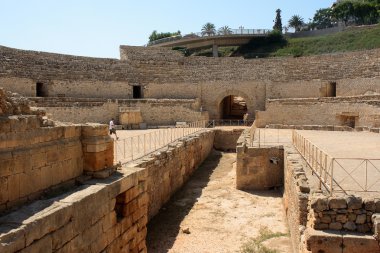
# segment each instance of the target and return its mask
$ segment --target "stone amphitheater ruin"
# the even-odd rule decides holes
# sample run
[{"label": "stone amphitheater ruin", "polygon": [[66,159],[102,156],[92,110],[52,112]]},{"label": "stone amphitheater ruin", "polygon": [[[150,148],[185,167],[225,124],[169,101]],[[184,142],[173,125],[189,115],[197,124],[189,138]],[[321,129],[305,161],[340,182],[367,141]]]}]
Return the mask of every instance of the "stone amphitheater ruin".
[{"label": "stone amphitheater ruin", "polygon": [[[0,252],[147,252],[148,222],[165,210],[164,206],[170,199],[191,177],[214,149],[236,151],[236,172],[233,176],[236,188],[247,197],[251,195],[265,196],[259,192],[275,188],[281,190],[282,204],[290,236],[292,252],[335,253],[380,252],[380,49],[295,58],[290,57],[261,59],[186,57],[175,51],[160,48],[120,46],[120,59],[102,59],[29,51],[0,47],[0,233]],[[111,117],[117,119],[118,124],[126,129],[152,128],[163,125],[167,128],[152,130],[144,139],[129,137],[129,142],[122,136],[125,131],[119,131],[121,140],[117,141],[109,136],[107,124]],[[246,112],[253,121],[248,127],[206,128],[222,120],[242,119]],[[204,252],[223,252],[214,245]],[[255,227],[259,220],[253,220],[250,226]],[[183,233],[196,230],[196,225]],[[194,252],[185,249],[175,252]]]}]

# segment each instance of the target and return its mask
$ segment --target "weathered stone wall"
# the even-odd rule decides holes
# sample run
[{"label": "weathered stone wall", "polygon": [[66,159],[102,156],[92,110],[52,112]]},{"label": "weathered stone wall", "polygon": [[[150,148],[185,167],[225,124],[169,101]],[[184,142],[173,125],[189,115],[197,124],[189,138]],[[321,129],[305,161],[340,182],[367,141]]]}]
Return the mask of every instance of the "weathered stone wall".
[{"label": "weathered stone wall", "polygon": [[360,127],[376,127],[380,126],[380,105],[378,102],[380,97],[378,95],[374,96],[346,97],[337,98],[297,99],[267,100],[266,111],[256,113],[256,123],[258,127],[264,127],[270,124],[295,125],[325,125],[340,126],[344,125],[343,115],[352,115],[356,117],[355,122],[355,126]]},{"label": "weathered stone wall", "polygon": [[244,130],[244,128],[240,128],[242,129],[216,129],[214,130],[215,132],[214,147],[216,150],[229,151],[236,151],[237,143],[238,140],[240,136]]},{"label": "weathered stone wall", "polygon": [[142,119],[146,124],[154,126],[157,125],[174,125],[177,121],[192,122],[203,120],[208,120],[208,115],[204,112],[200,112],[199,100],[189,99],[144,99],[140,100],[104,99],[91,99],[69,98],[32,98],[38,107],[43,107],[45,111],[49,114],[50,118],[61,121],[78,123],[95,122],[107,124],[111,118],[119,119],[119,107],[132,107],[138,109],[141,113]]},{"label": "weathered stone wall", "polygon": [[14,212],[0,218],[0,252],[4,253],[23,252],[42,252],[46,253],[55,252],[59,253],[84,252],[105,252],[109,253],[130,252],[146,252],[145,240],[146,232],[148,197],[146,193],[146,173],[141,169],[130,170],[122,169],[118,173],[105,180],[91,180],[69,192],[50,199],[37,201]]},{"label": "weathered stone wall", "polygon": [[251,146],[246,143],[249,138],[249,129],[246,129],[239,138],[236,149],[237,153],[236,166],[236,188],[244,190],[267,190],[276,187],[281,187],[284,183],[284,174],[283,170],[284,164],[284,150],[282,146]]},{"label": "weathered stone wall", "polygon": [[220,118],[220,104],[224,97],[231,95],[241,96],[246,100],[249,114],[254,115],[255,110],[265,110],[265,98],[318,97],[322,95],[327,83],[332,81],[337,83],[337,95],[353,95],[380,92],[380,63],[378,49],[365,51],[295,58],[252,59],[230,58],[183,57],[180,53],[163,48],[135,47],[121,46],[121,60],[109,59],[100,59],[18,50],[4,47],[0,47],[0,85],[9,89],[28,96],[36,96],[36,82],[42,82],[46,88],[46,96],[126,98],[132,98],[132,85],[141,85],[143,89],[142,93],[145,98],[199,98],[204,110],[208,110],[211,118]]},{"label": "weathered stone wall", "polygon": [[297,151],[290,147],[286,147],[284,153],[284,186],[283,203],[289,227],[291,239],[292,239],[293,252],[300,252],[302,246],[301,239],[305,230],[307,225],[308,209],[309,197],[310,189],[303,165],[302,158]]},{"label": "weathered stone wall", "polygon": [[196,83],[205,82],[231,81],[238,84],[242,81],[264,81],[279,82],[310,81],[317,80],[334,81],[342,79],[354,79],[362,77],[370,78],[373,77],[379,78],[380,66],[379,49],[365,51],[294,58],[290,57],[280,58],[260,59],[224,58],[192,57],[183,57],[178,52],[168,51],[163,48],[151,47],[146,48],[140,47],[121,46],[121,60],[139,68],[140,74],[145,77],[142,81],[144,83],[175,83],[189,81]]},{"label": "weathered stone wall", "polygon": [[29,107],[28,101],[21,97],[14,97],[0,89],[0,208],[0,212],[5,211],[29,201],[34,200],[53,188],[65,185],[74,185],[74,179],[80,176],[85,172],[94,172],[113,166],[113,141],[108,135],[107,125],[56,125],[50,120],[43,116],[44,112],[38,110],[34,111]]},{"label": "weathered stone wall", "polygon": [[170,198],[188,179],[191,175],[206,158],[212,149],[215,133],[211,130],[208,130],[198,133],[182,138],[166,147],[159,150],[148,156],[133,162],[134,163],[127,166],[131,168],[145,168],[147,175],[147,192],[149,197],[148,218],[152,218],[159,210]]},{"label": "weathered stone wall", "polygon": [[330,197],[322,195],[314,195],[310,201],[310,211],[308,219],[308,226],[316,230],[323,230],[327,229],[334,230],[356,231],[362,233],[366,233],[372,231],[373,226],[372,219],[372,215],[375,213],[380,213],[380,199],[375,199],[371,198],[362,200],[362,198],[357,196],[335,197]]}]

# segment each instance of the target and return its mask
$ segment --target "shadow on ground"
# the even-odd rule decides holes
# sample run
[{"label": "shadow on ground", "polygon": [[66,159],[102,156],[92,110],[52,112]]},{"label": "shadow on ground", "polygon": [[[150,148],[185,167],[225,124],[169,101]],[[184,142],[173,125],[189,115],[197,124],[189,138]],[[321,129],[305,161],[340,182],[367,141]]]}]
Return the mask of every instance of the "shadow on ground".
[{"label": "shadow on ground", "polygon": [[185,184],[183,188],[176,193],[167,204],[162,207],[160,211],[148,224],[148,232],[146,240],[147,242],[148,252],[161,253],[168,252],[172,247],[178,234],[182,233],[180,225],[181,223],[193,207],[202,193],[202,189],[206,187],[219,163],[222,156],[221,152],[214,150],[204,162],[194,173],[189,181]]}]

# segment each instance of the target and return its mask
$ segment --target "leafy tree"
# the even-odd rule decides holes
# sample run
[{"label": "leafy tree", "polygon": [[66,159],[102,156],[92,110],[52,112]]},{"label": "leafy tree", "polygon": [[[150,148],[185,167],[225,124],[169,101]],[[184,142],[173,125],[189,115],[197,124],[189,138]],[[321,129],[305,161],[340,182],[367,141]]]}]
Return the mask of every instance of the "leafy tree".
[{"label": "leafy tree", "polygon": [[353,19],[354,15],[354,7],[352,2],[350,1],[343,1],[338,3],[334,6],[333,13],[332,13],[335,18],[342,21],[346,24],[351,19]]},{"label": "leafy tree", "polygon": [[160,39],[174,36],[178,36],[181,35],[181,31],[173,32],[174,33],[169,32],[159,33],[155,30],[154,30],[149,37],[149,42],[150,42]]},{"label": "leafy tree", "polygon": [[203,26],[201,32],[202,30],[202,35],[206,35],[208,36],[215,35],[216,32],[215,25],[209,22],[204,25]]},{"label": "leafy tree", "polygon": [[367,2],[355,2],[353,3],[354,11],[353,9],[355,19],[355,23],[360,25],[365,24],[372,24],[377,23],[379,15],[378,10],[377,10],[375,5],[371,3]]},{"label": "leafy tree", "polygon": [[293,15],[288,22],[288,26],[291,27],[295,28],[295,31],[300,31],[302,26],[304,23],[303,18],[298,15]]},{"label": "leafy tree", "polygon": [[275,21],[273,28],[275,30],[277,30],[281,32],[282,34],[282,26],[281,11],[282,10],[278,9],[276,11],[276,17],[274,23]]},{"label": "leafy tree", "polygon": [[232,31],[230,27],[228,26],[224,26],[218,29],[218,34],[221,35],[227,35],[232,34]]},{"label": "leafy tree", "polygon": [[344,22],[346,24],[350,22],[360,25],[365,24],[373,24],[379,22],[380,12],[380,0],[345,0],[347,1],[342,1],[338,3],[334,6],[332,14],[337,19]]},{"label": "leafy tree", "polygon": [[313,18],[312,25],[311,23],[311,28],[314,28],[321,29],[333,27],[332,9],[330,8],[323,8],[325,9],[321,9],[317,10]]}]

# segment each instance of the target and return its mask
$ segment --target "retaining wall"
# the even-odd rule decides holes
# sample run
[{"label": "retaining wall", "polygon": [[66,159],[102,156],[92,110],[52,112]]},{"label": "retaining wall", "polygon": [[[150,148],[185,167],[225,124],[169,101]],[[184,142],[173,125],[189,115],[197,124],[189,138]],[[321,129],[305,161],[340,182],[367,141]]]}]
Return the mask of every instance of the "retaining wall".
[{"label": "retaining wall", "polygon": [[177,121],[192,122],[203,120],[208,120],[207,112],[200,112],[200,108],[199,101],[194,99],[141,99],[137,100],[111,99],[97,99],[63,98],[30,98],[35,102],[37,106],[42,108],[48,113],[50,118],[58,121],[79,123],[94,122],[108,124],[110,118],[119,119],[119,108],[124,107],[129,107],[134,108],[140,112],[143,122],[150,126],[165,125],[175,125]]},{"label": "retaining wall", "polygon": [[216,150],[229,151],[236,151],[237,142],[240,136],[244,130],[243,128],[239,129],[229,129],[231,130],[224,129],[220,129],[217,128],[213,131],[215,131],[214,147]]},{"label": "retaining wall", "polygon": [[36,82],[42,83],[46,90],[44,96],[96,97],[117,98],[121,99],[132,98],[134,85],[142,86],[143,98],[172,98],[191,99],[198,98],[204,109],[208,111],[211,118],[221,118],[220,104],[224,97],[231,95],[241,96],[246,100],[249,114],[254,115],[255,110],[264,110],[266,98],[317,97],[324,96],[323,91],[329,82],[336,82],[337,90],[337,95],[356,95],[380,93],[380,70],[379,49],[355,52],[294,58],[290,57],[261,59],[186,57],[175,51],[163,48],[120,46],[121,60],[111,59],[101,59],[19,50],[4,47],[0,47],[0,85],[6,88],[28,96],[36,96]]},{"label": "retaining wall", "polygon": [[61,253],[84,252],[146,252],[145,242],[147,217],[147,200],[144,170],[123,170],[105,180],[96,180],[88,181],[83,185],[76,188],[71,191],[54,198],[36,201],[31,204],[0,218],[0,249],[1,253],[26,252],[57,252]]},{"label": "retaining wall", "polygon": [[149,197],[148,218],[152,218],[159,210],[182,185],[188,180],[191,175],[208,156],[213,147],[215,133],[211,129],[188,136],[184,137],[175,142],[170,144],[154,153],[134,162],[126,166],[130,168],[145,168],[147,175],[147,192]]},{"label": "retaining wall", "polygon": [[236,184],[237,189],[246,190],[267,190],[276,187],[281,187],[284,183],[284,174],[283,170],[284,164],[283,146],[251,146],[247,144],[247,140],[249,137],[249,130],[247,128],[239,138],[236,149],[237,154],[236,163]]},{"label": "retaining wall", "polygon": [[266,111],[260,111],[256,113],[256,123],[258,127],[264,127],[270,124],[293,125],[324,125],[341,126],[345,125],[344,116],[351,116],[355,117],[355,127],[380,127],[380,112],[379,95],[376,96],[346,97],[337,98],[295,99],[268,100],[266,106]]}]

